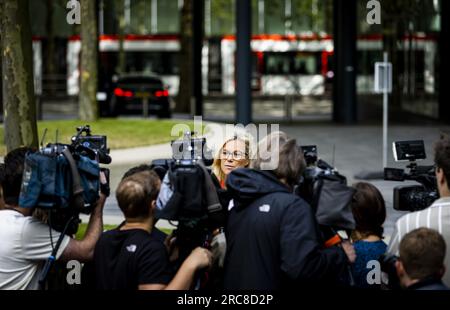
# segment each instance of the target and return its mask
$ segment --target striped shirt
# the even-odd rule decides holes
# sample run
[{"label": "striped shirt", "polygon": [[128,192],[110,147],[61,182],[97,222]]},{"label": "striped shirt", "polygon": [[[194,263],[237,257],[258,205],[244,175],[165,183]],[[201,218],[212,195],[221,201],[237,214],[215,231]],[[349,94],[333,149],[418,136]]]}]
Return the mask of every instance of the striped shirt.
[{"label": "striped shirt", "polygon": [[450,197],[445,197],[437,200],[429,207],[423,210],[409,213],[397,220],[393,234],[388,247],[388,253],[392,254],[399,255],[399,244],[404,235],[417,228],[424,227],[436,230],[442,235],[447,245],[446,250],[445,264],[447,272],[444,274],[443,281],[447,286],[450,286],[450,256],[449,252],[450,244]]}]

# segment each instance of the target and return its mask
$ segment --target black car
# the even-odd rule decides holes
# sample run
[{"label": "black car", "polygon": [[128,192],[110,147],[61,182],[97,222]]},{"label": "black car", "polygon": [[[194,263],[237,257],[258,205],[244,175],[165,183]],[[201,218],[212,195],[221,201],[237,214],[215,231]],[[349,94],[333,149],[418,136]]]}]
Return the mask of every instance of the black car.
[{"label": "black car", "polygon": [[167,90],[164,86],[161,78],[151,75],[125,75],[117,78],[113,85],[108,95],[109,101],[106,105],[100,107],[102,114],[106,114],[112,116],[116,116],[120,114],[137,114],[144,115],[144,107],[147,103],[148,115],[155,115],[159,118],[171,118],[171,105],[172,101]]}]

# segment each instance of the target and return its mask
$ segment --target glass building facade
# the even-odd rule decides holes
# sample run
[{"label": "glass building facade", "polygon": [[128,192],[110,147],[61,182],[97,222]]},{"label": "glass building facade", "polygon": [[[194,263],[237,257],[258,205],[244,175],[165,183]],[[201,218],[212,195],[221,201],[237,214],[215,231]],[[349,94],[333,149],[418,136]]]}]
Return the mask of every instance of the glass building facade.
[{"label": "glass building facade", "polygon": [[[251,0],[252,10],[252,30],[254,34],[292,34],[306,32],[330,32],[330,23],[326,23],[327,17],[331,18],[332,10],[332,1],[310,0]],[[116,32],[120,22],[120,15],[124,16],[127,32],[134,34],[175,34],[179,32],[180,10],[183,4],[183,0],[104,0],[102,5],[105,17],[103,30],[105,34],[111,34]],[[235,0],[205,0],[205,32],[207,36],[229,35],[235,33]]]},{"label": "glass building facade", "polygon": [[[360,96],[370,92],[373,88],[373,73],[374,62],[382,60],[382,51],[387,49],[389,35],[392,31],[386,25],[394,26],[398,33],[392,39],[395,43],[390,45],[390,58],[395,65],[397,81],[402,107],[406,110],[437,118],[438,68],[439,58],[437,37],[440,31],[440,4],[442,0],[406,0],[402,1],[380,0],[382,9],[382,25],[370,25],[366,19],[368,11],[366,0],[357,0],[357,89]],[[333,0],[251,0],[252,12],[252,31],[254,35],[280,35],[284,36],[317,34],[326,35],[333,35]],[[123,34],[150,35],[179,34],[180,24],[180,14],[184,0],[99,0],[99,33],[107,35]],[[235,13],[236,0],[204,0],[205,4],[204,24],[206,39],[212,39],[235,34]],[[53,5],[53,37],[58,39],[62,51],[65,40],[75,34],[79,33],[79,26],[68,26],[65,17],[67,0],[54,0]],[[33,35],[46,39],[48,32],[46,20],[48,12],[46,0],[30,0],[31,22]],[[289,54],[264,55],[263,60],[267,62],[260,74],[271,72],[271,62],[281,62],[290,63],[292,68],[297,68],[296,60],[307,56],[293,53],[291,61]],[[323,55],[313,61],[319,64],[324,61]],[[311,71],[320,71],[320,66],[311,65]],[[220,73],[220,58],[217,67]],[[332,58],[327,64],[332,67]],[[45,41],[42,48],[45,55]],[[288,69],[296,72],[300,70]]]}]

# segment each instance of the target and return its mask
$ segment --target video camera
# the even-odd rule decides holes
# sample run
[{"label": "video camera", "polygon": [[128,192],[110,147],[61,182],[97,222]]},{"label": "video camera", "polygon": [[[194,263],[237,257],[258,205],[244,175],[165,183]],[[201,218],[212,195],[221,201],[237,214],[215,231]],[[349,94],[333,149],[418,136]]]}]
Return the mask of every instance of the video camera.
[{"label": "video camera", "polygon": [[87,156],[92,159],[94,159],[98,162],[102,164],[111,164],[111,158],[109,155],[110,151],[107,145],[107,136],[103,135],[92,135],[91,130],[89,125],[85,126],[77,127],[77,134],[71,138],[72,145],[71,146],[76,154]]},{"label": "video camera", "polygon": [[[101,170],[109,180],[109,170],[99,166],[100,163],[107,164],[111,162],[106,136],[92,135],[89,125],[77,127],[77,134],[71,138],[71,144],[51,143],[41,147],[39,151],[26,154],[21,191],[19,199],[19,206],[26,208],[37,208],[48,211],[46,222],[54,229],[69,235],[75,234],[78,229],[80,213],[90,214],[99,198],[99,174]],[[45,133],[42,142],[45,137]]]},{"label": "video camera", "polygon": [[438,197],[438,193],[435,174],[434,173],[434,166],[418,166],[416,160],[422,160],[426,158],[426,154],[423,140],[413,140],[411,141],[399,141],[393,142],[393,153],[395,161],[409,161],[409,165],[405,166],[410,170],[406,173],[404,169],[390,168],[384,168],[384,180],[399,181],[411,180],[420,183],[420,185],[410,185],[396,186],[394,189],[394,200],[393,198],[394,209],[402,211],[416,211],[421,210],[431,205]]},{"label": "video camera", "polygon": [[[79,213],[90,213],[94,208],[99,198],[100,182],[100,171],[103,170],[109,182],[109,170],[100,168],[100,163],[107,164],[111,162],[106,136],[92,135],[89,125],[77,127],[77,134],[71,138],[71,144],[51,143],[44,147],[45,131],[40,150],[36,152],[26,154],[21,190],[19,200],[19,206],[26,208],[37,208],[41,221],[46,221],[49,226],[61,233],[55,245],[52,240],[52,251],[45,263],[38,280],[41,289],[45,288],[46,279],[53,264],[64,235],[73,235],[77,232],[80,221]],[[51,241],[53,230],[49,229]],[[41,210],[48,211],[42,214]]]},{"label": "video camera", "polygon": [[[300,146],[303,153],[307,166],[298,186],[294,190],[295,193],[308,202],[313,209],[320,231],[324,247],[329,247],[340,244],[342,240],[339,231],[344,231],[349,235],[351,230],[355,229],[355,223],[351,207],[351,203],[355,189],[348,187],[346,177],[342,175],[332,166],[318,157],[317,146],[315,145]],[[341,275],[338,281],[345,285],[353,285],[354,282],[350,266],[348,264],[347,269],[347,273]]]},{"label": "video camera", "polygon": [[315,212],[316,218],[319,224],[324,230],[329,231],[332,227],[332,230],[350,230],[354,229],[354,220],[350,205],[354,191],[351,187],[347,186],[347,182],[346,177],[342,175],[332,166],[318,157],[317,149],[317,145],[308,145],[306,146],[301,146],[307,166],[300,180],[298,185],[295,189],[295,193],[308,202]]},{"label": "video camera", "polygon": [[224,220],[224,213],[218,199],[216,191],[210,177],[210,171],[205,167],[211,165],[213,160],[211,151],[206,148],[206,138],[197,138],[195,132],[185,132],[183,139],[171,141],[172,159],[159,159],[152,161],[151,166],[160,176],[164,175],[160,192],[157,201],[155,215],[156,219],[164,219],[178,222],[177,228],[174,233],[180,249],[180,257],[187,256],[194,247],[205,246],[214,229],[223,226]]}]

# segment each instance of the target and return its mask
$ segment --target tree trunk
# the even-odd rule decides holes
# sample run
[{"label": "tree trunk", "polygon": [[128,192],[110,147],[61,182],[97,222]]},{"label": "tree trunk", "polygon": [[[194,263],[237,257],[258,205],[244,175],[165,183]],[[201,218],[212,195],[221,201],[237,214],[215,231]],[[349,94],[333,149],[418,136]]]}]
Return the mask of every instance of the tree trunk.
[{"label": "tree trunk", "polygon": [[90,0],[83,0],[81,3],[81,37],[82,41],[81,58],[81,77],[79,101],[79,119],[86,121],[92,121],[98,118],[98,109],[96,97],[97,89],[97,57],[98,45],[97,22],[96,1]]},{"label": "tree trunk", "polygon": [[32,46],[31,31],[29,21],[29,17],[28,0],[4,0],[0,2],[0,35],[2,39],[2,48],[1,52],[3,61],[2,65],[4,116],[4,131],[6,148],[8,152],[18,147],[23,146],[38,147],[37,127],[36,118],[36,108],[34,92],[32,60]]},{"label": "tree trunk", "polygon": [[47,47],[45,55],[46,55],[45,60],[46,67],[45,74],[47,79],[49,94],[51,96],[55,95],[55,91],[57,87],[57,82],[55,78],[56,71],[55,64],[55,41],[53,20],[54,10],[53,5],[53,0],[47,0],[46,30],[47,34],[46,47]]},{"label": "tree trunk", "polygon": [[[3,122],[3,83],[3,79],[0,79],[0,114],[1,112],[0,118],[0,122]],[[2,47],[2,41],[1,32],[0,34],[0,54],[3,50]],[[0,74],[2,74],[2,60],[1,53],[0,56]],[[3,4],[0,4],[0,9],[3,10]],[[0,18],[2,18],[1,13],[0,11]],[[1,28],[1,23],[0,26]]]},{"label": "tree trunk", "polygon": [[185,0],[181,11],[180,22],[180,43],[179,66],[180,70],[179,76],[180,80],[176,108],[177,111],[183,113],[190,113],[191,111],[192,81],[192,12],[193,0]]},{"label": "tree trunk", "polygon": [[124,0],[117,0],[116,3],[117,3],[117,7],[118,27],[118,35],[119,45],[118,56],[118,60],[116,68],[116,73],[120,75],[124,73],[125,72],[126,62],[124,46],[125,32],[125,5]]}]

